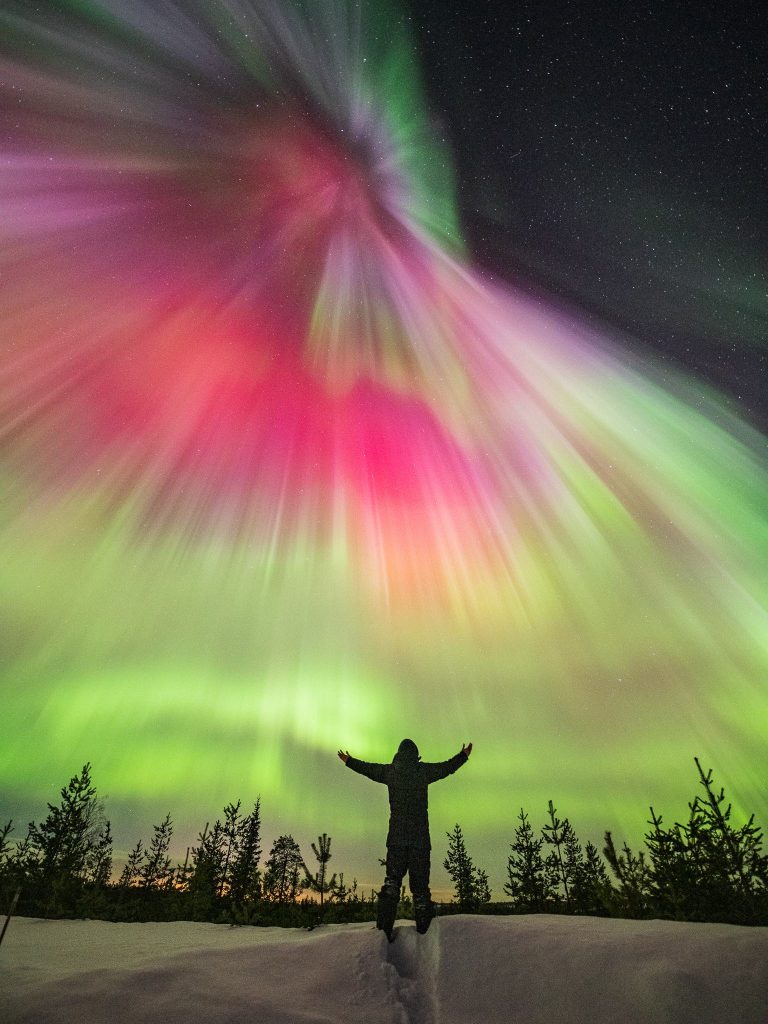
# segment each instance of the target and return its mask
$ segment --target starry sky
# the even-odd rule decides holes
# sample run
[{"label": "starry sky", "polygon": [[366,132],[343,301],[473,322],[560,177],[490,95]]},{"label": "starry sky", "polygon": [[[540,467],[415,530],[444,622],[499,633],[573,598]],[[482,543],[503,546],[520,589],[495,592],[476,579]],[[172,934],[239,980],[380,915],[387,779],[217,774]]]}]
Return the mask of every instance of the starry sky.
[{"label": "starry sky", "polygon": [[723,14],[582,5],[296,2],[71,0],[31,5],[13,0],[0,8],[0,110],[9,129],[0,160],[0,642],[5,741],[0,748],[0,814],[27,822],[88,759],[122,852],[171,810],[180,853],[229,800],[262,797],[266,841],[289,830],[305,848],[322,830],[334,836],[334,868],[374,886],[385,833],[386,795],[339,765],[337,747],[369,760],[388,760],[406,734],[434,761],[475,742],[471,763],[432,794],[433,845],[457,820],[498,895],[518,807],[540,820],[550,797],[585,838],[641,838],[649,805],[678,818],[695,792],[694,754],[727,786],[737,814],[767,812],[763,765],[768,718],[768,476],[765,434],[765,219],[760,216],[765,108],[757,29],[735,6]]},{"label": "starry sky", "polygon": [[580,3],[464,3],[438,4],[417,0],[411,5],[430,96],[456,158],[462,224],[475,261],[491,273],[558,297],[620,330],[666,365],[681,367],[718,387],[737,403],[740,414],[767,429],[766,347],[768,222],[763,194],[767,170],[768,98],[763,64],[768,25],[765,13],[750,4]]}]

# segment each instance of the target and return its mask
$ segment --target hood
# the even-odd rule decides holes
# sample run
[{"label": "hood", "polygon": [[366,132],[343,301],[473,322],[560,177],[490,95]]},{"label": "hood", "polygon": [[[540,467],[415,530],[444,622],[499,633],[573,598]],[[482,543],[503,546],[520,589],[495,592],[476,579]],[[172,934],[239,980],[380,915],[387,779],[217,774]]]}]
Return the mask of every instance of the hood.
[{"label": "hood", "polygon": [[393,761],[403,764],[417,764],[420,759],[418,748],[414,741],[406,738],[402,740]]}]

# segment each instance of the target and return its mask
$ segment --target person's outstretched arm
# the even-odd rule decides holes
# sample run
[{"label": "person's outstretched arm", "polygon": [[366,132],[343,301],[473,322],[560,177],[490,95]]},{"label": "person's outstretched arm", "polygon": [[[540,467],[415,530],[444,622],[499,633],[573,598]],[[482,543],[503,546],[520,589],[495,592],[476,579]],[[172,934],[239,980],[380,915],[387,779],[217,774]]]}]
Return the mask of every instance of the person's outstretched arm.
[{"label": "person's outstretched arm", "polygon": [[472,742],[462,746],[462,750],[451,758],[443,762],[435,763],[425,763],[425,767],[427,771],[427,779],[429,783],[445,778],[459,769],[468,759],[472,750]]},{"label": "person's outstretched arm", "polygon": [[363,775],[376,782],[385,783],[385,769],[389,766],[382,764],[366,762],[355,758],[350,755],[348,751],[338,750],[338,757],[345,763],[347,767],[360,774]]}]

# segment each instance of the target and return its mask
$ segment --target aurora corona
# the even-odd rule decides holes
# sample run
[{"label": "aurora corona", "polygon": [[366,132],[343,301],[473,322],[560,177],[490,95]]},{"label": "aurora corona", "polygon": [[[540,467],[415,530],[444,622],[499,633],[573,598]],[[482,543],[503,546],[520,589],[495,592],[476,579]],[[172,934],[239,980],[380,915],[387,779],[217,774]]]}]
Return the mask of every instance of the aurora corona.
[{"label": "aurora corona", "polygon": [[457,229],[450,155],[431,128],[407,33],[389,5],[230,0],[194,4],[71,0],[42,18],[22,2],[2,5],[2,105],[11,127],[0,164],[0,603],[3,682],[0,790],[26,809],[90,759],[125,842],[168,806],[190,831],[232,797],[262,794],[267,821],[314,835],[326,829],[355,864],[368,863],[380,821],[364,807],[354,824],[333,776],[338,745],[374,761],[388,758],[403,735],[416,735],[427,758],[474,739],[474,769],[441,798],[440,816],[465,823],[478,851],[504,851],[518,806],[543,807],[551,795],[582,831],[613,826],[638,834],[649,798],[678,814],[693,790],[692,754],[714,766],[740,809],[768,810],[759,772],[768,724],[768,490],[763,439],[697,383],[665,374],[567,312],[475,272]]}]

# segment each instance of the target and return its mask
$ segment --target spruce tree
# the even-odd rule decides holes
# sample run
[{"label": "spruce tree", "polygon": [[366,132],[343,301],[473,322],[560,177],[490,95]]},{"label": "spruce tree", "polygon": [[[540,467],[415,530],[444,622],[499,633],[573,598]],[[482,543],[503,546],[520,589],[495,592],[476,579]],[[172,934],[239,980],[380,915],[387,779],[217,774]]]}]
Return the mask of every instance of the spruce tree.
[{"label": "spruce tree", "polygon": [[257,799],[252,812],[242,819],[238,830],[235,855],[231,862],[229,880],[229,897],[231,906],[243,906],[257,901],[261,894],[259,864],[261,856],[261,828],[260,799]]},{"label": "spruce tree", "polygon": [[230,803],[224,809],[224,822],[222,826],[222,853],[221,872],[219,880],[217,894],[220,899],[230,888],[230,863],[236,861],[238,851],[240,832],[242,825],[240,814],[241,801],[239,799],[236,804]]},{"label": "spruce tree", "polygon": [[146,857],[146,852],[143,846],[142,840],[138,840],[136,845],[129,854],[125,865],[119,879],[118,884],[121,888],[131,888],[136,887],[139,883],[141,873]]},{"label": "spruce tree", "polygon": [[169,812],[161,823],[154,826],[152,838],[139,872],[140,885],[145,890],[163,890],[169,888],[173,879],[169,849],[173,831],[172,821]]},{"label": "spruce tree", "polygon": [[75,775],[61,791],[61,801],[59,805],[48,804],[49,814],[41,824],[30,823],[27,837],[29,856],[28,863],[47,910],[55,914],[75,911],[86,884],[95,881],[94,872],[103,877],[103,865],[109,860],[111,868],[111,836],[109,826],[91,780],[91,765],[87,762],[79,775]]},{"label": "spruce tree", "polygon": [[566,862],[568,843],[572,847],[575,840],[571,827],[567,820],[561,822],[556,816],[556,811],[550,798],[548,805],[549,823],[542,826],[542,831],[544,842],[553,848],[545,859],[545,865],[550,881],[556,893],[559,893],[559,887],[562,886],[566,907],[570,910],[570,890],[571,880]]},{"label": "spruce tree", "polygon": [[700,817],[698,832],[699,842],[703,849],[703,860],[712,879],[719,881],[722,895],[718,913],[728,915],[732,919],[753,919],[757,904],[756,898],[758,887],[764,888],[768,882],[768,861],[762,853],[762,832],[754,822],[754,815],[737,830],[731,824],[731,803],[724,807],[725,799],[723,787],[717,794],[712,787],[712,768],[705,775],[698,758],[694,758],[705,797],[693,800]]},{"label": "spruce tree", "polygon": [[198,836],[198,845],[192,849],[192,862],[189,892],[193,897],[196,917],[206,919],[210,917],[216,904],[220,884],[223,873],[224,858],[223,843],[223,828],[221,822],[217,820],[209,830],[209,822]]},{"label": "spruce tree", "polygon": [[456,900],[461,911],[470,912],[478,910],[480,906],[489,902],[491,896],[486,873],[476,868],[467,850],[460,825],[456,823],[453,831],[447,834],[449,844],[444,866],[454,883]]},{"label": "spruce tree", "polygon": [[86,874],[88,879],[94,887],[104,887],[109,883],[112,872],[112,843],[111,826],[109,821],[105,821],[103,828],[99,832],[90,848],[86,866]]},{"label": "spruce tree", "polygon": [[11,818],[0,830],[0,872],[7,862],[9,856],[10,844],[7,838],[13,830],[13,821]]},{"label": "spruce tree", "polygon": [[693,838],[699,830],[695,820],[697,813],[693,806],[689,805],[692,812],[688,827],[677,824],[667,830],[663,826],[663,819],[650,806],[650,830],[645,837],[650,862],[649,889],[650,900],[658,916],[681,920],[699,919],[697,905],[703,893],[699,885],[701,873],[694,850],[688,843],[688,837]]},{"label": "spruce tree", "polygon": [[518,818],[521,824],[515,827],[515,839],[511,846],[511,852],[508,857],[507,868],[508,880],[503,889],[510,895],[516,908],[524,912],[540,912],[555,895],[550,873],[545,866],[541,851],[544,843],[543,838],[536,838],[526,812],[521,808]]},{"label": "spruce tree", "polygon": [[10,893],[19,883],[12,855],[12,848],[8,838],[13,830],[13,821],[9,820],[0,830],[0,905],[5,905],[10,898]]},{"label": "spruce tree", "polygon": [[679,919],[728,921],[736,923],[757,923],[765,919],[768,908],[768,858],[762,854],[762,832],[754,822],[754,815],[738,829],[731,825],[731,804],[725,805],[724,789],[713,790],[711,769],[706,774],[694,758],[705,797],[697,796],[688,804],[689,812],[688,820],[665,830],[660,816],[651,808],[650,830],[646,837],[651,863],[650,889],[652,902],[657,913]]},{"label": "spruce tree", "polygon": [[616,851],[611,832],[607,831],[605,835],[604,855],[619,882],[618,894],[619,908],[625,916],[636,918],[645,916],[648,910],[651,893],[650,888],[650,871],[642,851],[636,856],[625,842],[621,852]]},{"label": "spruce tree", "polygon": [[604,863],[597,849],[590,841],[586,843],[584,860],[575,877],[572,891],[573,905],[576,912],[595,915],[604,915],[614,902],[611,883]]}]

